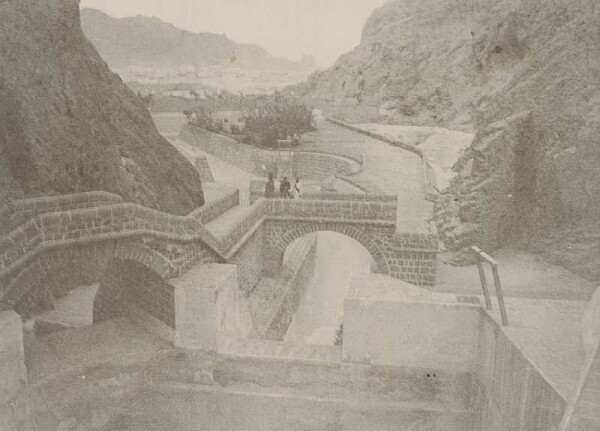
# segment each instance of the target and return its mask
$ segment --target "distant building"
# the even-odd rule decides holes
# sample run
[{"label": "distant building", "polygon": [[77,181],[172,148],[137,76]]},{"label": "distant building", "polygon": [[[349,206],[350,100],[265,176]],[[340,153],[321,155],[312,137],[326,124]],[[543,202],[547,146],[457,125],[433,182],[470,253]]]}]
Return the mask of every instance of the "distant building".
[{"label": "distant building", "polygon": [[223,131],[230,133],[238,133],[243,131],[245,127],[244,117],[241,111],[217,111],[212,114],[212,118],[215,124],[222,126]]}]

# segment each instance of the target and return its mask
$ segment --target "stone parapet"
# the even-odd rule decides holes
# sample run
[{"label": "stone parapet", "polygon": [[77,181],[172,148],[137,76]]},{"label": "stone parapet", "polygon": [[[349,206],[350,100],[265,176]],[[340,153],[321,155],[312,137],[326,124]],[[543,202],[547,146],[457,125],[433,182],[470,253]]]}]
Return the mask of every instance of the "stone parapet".
[{"label": "stone parapet", "polygon": [[192,212],[190,215],[198,220],[203,224],[206,224],[223,214],[240,203],[240,194],[239,190],[235,190],[227,195],[213,202],[208,203]]},{"label": "stone parapet", "polygon": [[121,203],[124,200],[118,195],[102,191],[87,192],[54,196],[50,196],[11,201],[0,207],[0,235],[5,235],[31,219],[41,214],[55,212],[59,212],[94,207],[101,205]]}]

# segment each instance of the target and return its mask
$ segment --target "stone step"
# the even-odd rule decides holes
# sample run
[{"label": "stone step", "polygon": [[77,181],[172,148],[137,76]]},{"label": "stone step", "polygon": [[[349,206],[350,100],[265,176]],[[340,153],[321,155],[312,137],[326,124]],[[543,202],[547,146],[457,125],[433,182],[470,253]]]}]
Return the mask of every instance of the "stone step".
[{"label": "stone step", "polygon": [[224,238],[238,223],[247,218],[247,216],[254,210],[249,206],[238,205],[233,207],[205,225],[206,229],[217,238]]},{"label": "stone step", "polygon": [[269,340],[258,340],[248,339],[236,341],[229,340],[221,346],[220,353],[230,355],[256,357],[307,360],[325,362],[337,362],[341,361],[342,355],[341,347],[335,346],[297,345],[288,343]]}]

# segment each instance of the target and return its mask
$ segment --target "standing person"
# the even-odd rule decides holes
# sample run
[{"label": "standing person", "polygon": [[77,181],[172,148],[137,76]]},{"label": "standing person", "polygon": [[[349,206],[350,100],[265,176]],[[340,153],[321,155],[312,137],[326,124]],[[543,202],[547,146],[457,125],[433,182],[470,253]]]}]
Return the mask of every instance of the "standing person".
[{"label": "standing person", "polygon": [[301,179],[300,177],[296,177],[293,188],[293,190],[292,190],[294,198],[299,199],[302,197],[301,184]]},{"label": "standing person", "polygon": [[289,179],[286,177],[284,177],[281,182],[280,185],[280,197],[286,199],[284,198],[289,198],[290,188],[291,188]]},{"label": "standing person", "polygon": [[268,182],[266,183],[265,192],[265,197],[267,198],[271,198],[275,197],[275,186],[274,177],[272,173],[268,173]]}]

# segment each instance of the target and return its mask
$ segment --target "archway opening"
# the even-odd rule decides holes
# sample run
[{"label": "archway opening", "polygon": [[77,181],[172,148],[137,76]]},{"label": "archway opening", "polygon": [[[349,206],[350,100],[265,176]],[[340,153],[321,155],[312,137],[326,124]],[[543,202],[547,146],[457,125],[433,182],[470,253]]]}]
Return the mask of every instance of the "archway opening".
[{"label": "archway opening", "polygon": [[[295,344],[334,345],[341,341],[341,325],[343,317],[343,305],[353,276],[360,273],[370,272],[373,265],[373,258],[367,249],[357,241],[345,235],[336,232],[327,231],[317,233],[317,245],[314,270],[311,278],[308,282],[284,338],[285,341]],[[291,248],[294,242],[289,245],[284,255],[284,266]]]},{"label": "archway opening", "polygon": [[[174,322],[174,288],[164,280],[160,274],[140,262],[99,253],[80,257],[71,261],[63,261],[51,256],[41,263],[46,265],[44,275],[35,283],[23,288],[23,294],[13,309],[21,315],[24,325],[24,339],[25,361],[30,382],[59,374],[65,370],[80,368],[84,369],[95,364],[124,364],[137,358],[153,356],[156,352],[168,348]],[[53,268],[48,267],[51,261],[57,263]]]}]

